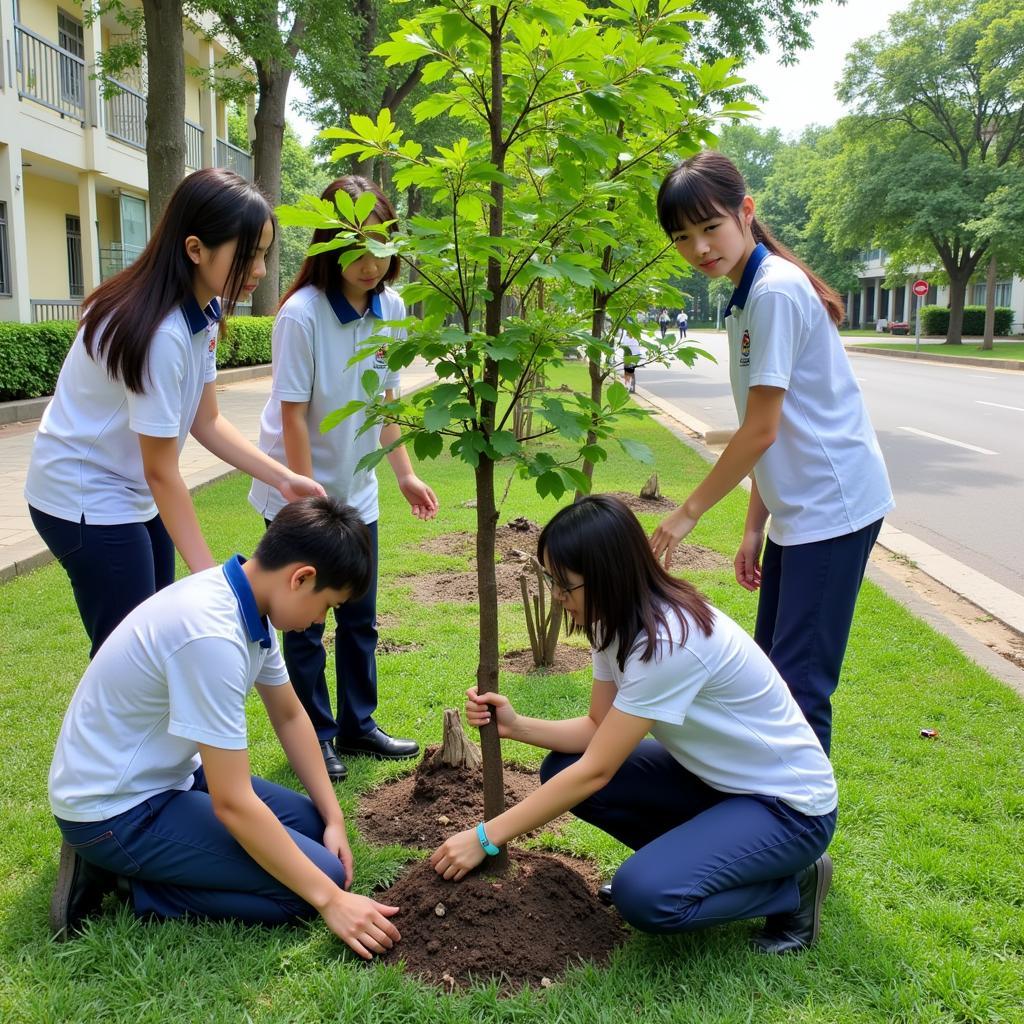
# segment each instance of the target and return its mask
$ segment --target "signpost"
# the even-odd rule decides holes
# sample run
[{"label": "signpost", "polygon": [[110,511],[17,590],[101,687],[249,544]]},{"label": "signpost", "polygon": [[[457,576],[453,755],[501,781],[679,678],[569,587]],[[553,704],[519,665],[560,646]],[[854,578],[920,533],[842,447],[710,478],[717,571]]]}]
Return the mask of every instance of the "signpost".
[{"label": "signpost", "polygon": [[917,298],[916,311],[916,334],[915,351],[919,351],[920,347],[921,329],[921,323],[920,312],[921,300],[928,294],[929,288],[928,282],[923,280],[916,280],[912,287],[912,291]]}]

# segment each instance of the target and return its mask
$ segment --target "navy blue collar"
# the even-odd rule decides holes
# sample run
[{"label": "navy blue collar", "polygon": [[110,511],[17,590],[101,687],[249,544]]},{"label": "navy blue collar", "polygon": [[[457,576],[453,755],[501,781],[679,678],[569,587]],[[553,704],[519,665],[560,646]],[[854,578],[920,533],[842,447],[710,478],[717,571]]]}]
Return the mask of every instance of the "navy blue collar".
[{"label": "navy blue collar", "polygon": [[220,303],[217,298],[213,298],[204,310],[200,308],[198,302],[192,293],[188,293],[181,304],[181,308],[193,336],[206,330],[208,326],[219,321],[222,315]]},{"label": "navy blue collar", "polygon": [[734,306],[744,309],[755,276],[762,262],[771,253],[763,243],[757,243],[746,264],[739,284],[732,293],[726,311],[726,316],[731,315]]},{"label": "navy blue collar", "polygon": [[249,581],[242,567],[246,559],[237,554],[222,565],[222,569],[229,584],[235,595],[251,642],[258,642],[261,648],[271,648],[271,640],[266,617],[260,615],[256,603]]},{"label": "navy blue collar", "polygon": [[[337,318],[342,325],[346,325],[356,320],[362,319],[365,314],[358,313],[344,295],[340,289],[330,288],[326,292],[326,296]],[[371,312],[378,319],[383,319],[380,294],[376,292],[371,294],[367,312]]]}]

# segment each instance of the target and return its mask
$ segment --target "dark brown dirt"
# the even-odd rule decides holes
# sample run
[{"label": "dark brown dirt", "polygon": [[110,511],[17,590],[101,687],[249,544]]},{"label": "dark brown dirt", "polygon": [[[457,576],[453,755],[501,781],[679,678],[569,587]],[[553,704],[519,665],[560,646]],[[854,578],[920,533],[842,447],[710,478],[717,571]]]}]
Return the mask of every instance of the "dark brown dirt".
[{"label": "dark brown dirt", "polygon": [[[519,517],[497,528],[495,539],[496,550],[500,561],[508,560],[511,555],[514,562],[523,560],[514,557],[514,552],[518,551],[530,555],[536,555],[536,545],[541,529],[537,524],[523,517]],[[464,557],[474,560],[475,552],[475,536],[467,532],[457,532],[437,536],[425,540],[419,545],[420,549],[428,553]]]},{"label": "dark brown dirt", "polygon": [[[452,834],[475,826],[483,817],[483,785],[482,770],[471,771],[427,764],[438,746],[431,746],[424,753],[424,759],[414,773],[376,788],[361,799],[358,820],[361,833],[378,845],[391,844],[433,850]],[[504,777],[506,807],[519,802],[539,787],[537,774],[505,766]]]},{"label": "dark brown dirt", "polygon": [[651,499],[643,498],[636,494],[631,494],[627,492],[615,492],[612,496],[619,498],[635,513],[653,513],[664,514],[671,511],[677,507],[677,503],[663,496]]},{"label": "dark brown dirt", "polygon": [[528,649],[508,652],[501,658],[501,671],[519,674],[563,674],[591,667],[592,661],[590,649],[564,645],[559,645],[556,650],[554,666],[538,668],[534,665],[532,651]]},{"label": "dark brown dirt", "polygon": [[408,971],[449,990],[496,977],[504,995],[528,986],[547,985],[557,980],[567,968],[585,959],[602,966],[615,948],[627,939],[627,931],[615,913],[598,903],[595,883],[587,881],[563,859],[524,851],[513,851],[509,873],[499,878],[476,872],[457,883],[443,881],[426,861],[417,863],[394,886],[377,897],[381,902],[402,907],[395,919],[403,940],[381,960],[403,960]]},{"label": "dark brown dirt", "polygon": [[[477,576],[475,570],[471,572],[443,572],[411,577],[412,597],[415,601],[426,604],[443,602],[460,603],[476,603],[478,599]],[[499,602],[521,601],[519,577],[523,568],[520,563],[499,563],[495,566]]]}]

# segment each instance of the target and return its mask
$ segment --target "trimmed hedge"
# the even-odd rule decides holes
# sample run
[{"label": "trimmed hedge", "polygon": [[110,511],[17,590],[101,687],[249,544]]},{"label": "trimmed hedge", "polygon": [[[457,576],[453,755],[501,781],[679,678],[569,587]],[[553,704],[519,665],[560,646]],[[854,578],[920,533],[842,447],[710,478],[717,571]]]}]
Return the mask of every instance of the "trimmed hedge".
[{"label": "trimmed hedge", "polygon": [[[23,400],[52,394],[63,362],[77,332],[77,323],[73,321],[48,321],[34,324],[0,322],[0,401]],[[271,362],[271,336],[273,317],[229,317],[226,336],[218,343],[218,368],[256,365]]]},{"label": "trimmed hedge", "polygon": [[[922,334],[936,336],[945,336],[948,332],[950,311],[948,307],[932,305],[920,307]],[[967,336],[984,336],[985,306],[964,306],[962,335]],[[996,307],[995,312],[994,331],[997,336],[1009,335],[1012,329],[1013,319],[1013,309],[1006,307]]]}]

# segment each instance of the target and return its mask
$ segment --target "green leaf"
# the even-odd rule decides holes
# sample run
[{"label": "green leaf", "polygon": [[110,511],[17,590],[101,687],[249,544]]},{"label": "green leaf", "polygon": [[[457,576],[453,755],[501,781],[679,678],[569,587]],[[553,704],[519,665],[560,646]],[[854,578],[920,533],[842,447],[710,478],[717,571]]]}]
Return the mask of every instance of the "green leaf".
[{"label": "green leaf", "polygon": [[425,428],[430,431],[437,431],[443,429],[448,426],[451,421],[451,413],[448,405],[438,405],[434,404],[426,408],[423,415],[423,420]]},{"label": "green leaf", "polygon": [[361,377],[361,384],[366,394],[372,397],[376,395],[380,388],[380,379],[376,371],[372,370],[366,370]]},{"label": "green leaf", "polygon": [[566,488],[561,475],[555,471],[547,471],[536,478],[536,487],[538,494],[542,497],[552,496],[557,499],[561,497],[564,493]]},{"label": "green leaf", "polygon": [[388,453],[386,449],[378,447],[364,455],[357,464],[356,470],[372,470],[385,458]]},{"label": "green leaf", "polygon": [[584,98],[593,111],[601,118],[608,121],[618,121],[622,115],[622,108],[618,101],[617,91],[609,87],[597,90],[588,90],[583,93]]},{"label": "green leaf", "polygon": [[608,387],[606,395],[611,409],[616,410],[625,405],[629,400],[629,393],[626,387],[620,382],[616,381]]},{"label": "green leaf", "polygon": [[361,225],[365,222],[376,206],[377,198],[373,192],[368,191],[361,194],[356,201],[354,205],[354,218],[357,223]]},{"label": "green leaf", "polygon": [[579,491],[584,494],[589,494],[592,487],[592,481],[585,473],[572,467],[561,467],[560,471],[566,480],[567,485]]},{"label": "green leaf", "polygon": [[596,463],[607,460],[607,451],[602,447],[596,444],[584,445],[580,450],[580,454],[583,459],[592,463]]},{"label": "green leaf", "polygon": [[414,436],[413,445],[416,456],[420,459],[435,458],[441,454],[444,443],[442,435],[438,433],[419,432]]},{"label": "green leaf", "polygon": [[319,428],[321,433],[325,433],[333,428],[349,417],[358,412],[366,407],[367,403],[358,399],[354,399],[341,408],[330,413],[324,417],[320,424]]},{"label": "green leaf", "polygon": [[349,224],[354,224],[356,220],[355,213],[355,207],[352,199],[344,189],[339,189],[335,194],[334,199],[335,205],[342,220]]},{"label": "green leaf", "polygon": [[513,433],[509,431],[502,430],[494,432],[491,436],[491,445],[498,454],[502,456],[507,456],[511,455],[520,449],[521,445]]},{"label": "green leaf", "polygon": [[645,444],[631,439],[619,438],[618,442],[623,450],[627,454],[634,459],[644,464],[651,465],[654,463],[654,457],[650,448]]}]

